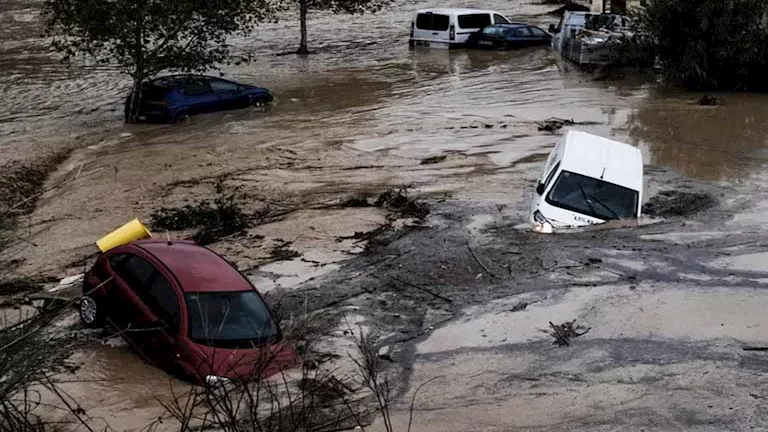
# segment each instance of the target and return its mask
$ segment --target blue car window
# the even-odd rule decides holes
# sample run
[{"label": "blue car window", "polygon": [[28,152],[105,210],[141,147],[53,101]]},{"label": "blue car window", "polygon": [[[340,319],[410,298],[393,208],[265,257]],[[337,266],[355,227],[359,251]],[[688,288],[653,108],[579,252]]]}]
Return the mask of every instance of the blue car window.
[{"label": "blue car window", "polygon": [[530,32],[527,28],[523,27],[519,27],[517,28],[513,28],[508,30],[507,35],[509,37],[521,38],[528,37],[530,36]]},{"label": "blue car window", "polygon": [[530,30],[534,37],[546,37],[548,34],[544,31],[536,27],[529,27]]},{"label": "blue car window", "polygon": [[237,84],[229,81],[217,79],[211,79],[210,84],[214,92],[218,94],[229,94],[237,92],[241,87]]},{"label": "blue car window", "polygon": [[183,94],[188,95],[203,95],[212,93],[212,90],[206,79],[194,77],[196,78],[191,78],[183,82],[180,89]]}]

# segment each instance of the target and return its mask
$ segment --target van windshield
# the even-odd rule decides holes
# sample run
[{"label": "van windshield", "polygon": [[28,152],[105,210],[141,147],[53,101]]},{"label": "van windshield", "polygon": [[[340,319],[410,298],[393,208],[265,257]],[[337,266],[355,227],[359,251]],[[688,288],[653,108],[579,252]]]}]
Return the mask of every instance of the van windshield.
[{"label": "van windshield", "polygon": [[604,220],[610,220],[637,217],[638,192],[634,190],[598,179],[566,171],[562,171],[546,198],[547,203],[561,208]]},{"label": "van windshield", "polygon": [[478,29],[483,28],[491,24],[491,18],[490,14],[485,13],[483,14],[476,14],[458,15],[458,24],[460,28],[465,29]]}]

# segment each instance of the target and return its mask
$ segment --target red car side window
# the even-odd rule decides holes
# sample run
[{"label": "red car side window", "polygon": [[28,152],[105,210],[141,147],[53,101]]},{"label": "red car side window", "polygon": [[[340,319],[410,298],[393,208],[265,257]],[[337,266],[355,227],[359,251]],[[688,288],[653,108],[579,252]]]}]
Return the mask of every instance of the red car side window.
[{"label": "red car side window", "polygon": [[159,273],[150,286],[147,294],[151,297],[150,307],[163,321],[174,329],[178,329],[180,322],[180,310],[177,297],[173,288],[167,279]]},{"label": "red car side window", "polygon": [[126,254],[127,258],[115,270],[117,274],[136,290],[141,286],[149,282],[156,270],[149,262],[135,255]]},{"label": "red car side window", "polygon": [[180,321],[180,313],[178,300],[173,288],[167,279],[150,263],[141,257],[130,254],[124,254],[117,262],[116,272],[131,288],[148,308],[171,328],[178,329]]}]

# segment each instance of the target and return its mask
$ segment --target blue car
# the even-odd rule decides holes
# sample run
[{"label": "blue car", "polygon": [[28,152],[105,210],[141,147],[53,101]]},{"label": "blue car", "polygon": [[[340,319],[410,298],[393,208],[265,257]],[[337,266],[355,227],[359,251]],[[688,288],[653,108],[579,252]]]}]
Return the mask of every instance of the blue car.
[{"label": "blue car", "polygon": [[467,41],[467,46],[473,48],[498,49],[512,49],[543,45],[549,45],[552,37],[550,34],[535,26],[521,23],[509,23],[490,25],[485,27],[479,31],[472,34]]},{"label": "blue car", "polygon": [[[203,75],[172,75],[158,78],[144,83],[142,87],[138,116],[138,120],[142,120],[154,122],[174,122],[182,120],[188,116],[202,113],[244,108],[255,106],[260,107],[274,101],[271,92],[267,89]],[[133,95],[132,91],[126,99],[125,110],[125,119],[129,121],[129,110]]]}]

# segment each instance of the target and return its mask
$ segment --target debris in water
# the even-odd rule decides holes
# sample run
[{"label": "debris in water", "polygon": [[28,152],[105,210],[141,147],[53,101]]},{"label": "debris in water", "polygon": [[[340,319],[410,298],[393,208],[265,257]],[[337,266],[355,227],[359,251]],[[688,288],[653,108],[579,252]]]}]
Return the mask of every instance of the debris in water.
[{"label": "debris in water", "polygon": [[569,346],[571,339],[585,334],[592,328],[586,328],[580,325],[576,325],[574,320],[565,322],[559,325],[555,325],[550,320],[549,324],[553,331],[549,334],[555,339],[553,344],[560,346]]},{"label": "debris in water", "polygon": [[241,233],[251,225],[250,220],[254,217],[263,219],[267,215],[268,210],[256,215],[248,215],[243,211],[242,207],[246,201],[240,186],[229,187],[220,181],[215,186],[216,195],[213,201],[203,200],[194,205],[186,205],[180,208],[161,208],[151,214],[151,225],[153,229],[174,231],[200,227],[198,233],[194,235],[194,240],[201,245],[209,244],[229,235]]},{"label": "debris in water", "polygon": [[513,306],[510,310],[510,312],[516,312],[525,310],[529,304],[530,303],[526,302],[522,301],[524,302],[520,302]]},{"label": "debris in water", "polygon": [[426,158],[421,160],[421,165],[434,164],[436,164],[444,161],[447,157],[447,155],[438,155],[429,157]]},{"label": "debris in water", "polygon": [[420,202],[413,198],[408,198],[408,190],[405,186],[397,190],[391,189],[381,194],[373,205],[377,207],[383,207],[395,212],[397,212],[404,216],[410,216],[422,219],[430,213],[429,207],[426,203]]},{"label": "debris in water", "polygon": [[376,207],[383,208],[407,217],[415,217],[421,220],[430,213],[429,205],[408,196],[408,191],[409,187],[405,186],[398,189],[390,189],[377,196],[362,196],[352,197],[340,203],[341,207]]},{"label": "debris in water", "polygon": [[684,216],[699,212],[717,205],[717,200],[710,195],[702,193],[696,193],[677,191],[662,191],[648,201],[643,207],[643,213],[650,216],[658,216],[662,217],[675,216]]},{"label": "debris in water", "polygon": [[721,105],[721,104],[720,100],[714,97],[711,97],[705,94],[706,95],[702,95],[698,102],[699,105],[704,106],[716,106]]},{"label": "debris in water", "polygon": [[270,253],[271,257],[277,260],[289,260],[301,256],[301,254],[295,250],[290,249],[292,242],[284,241],[274,246]]},{"label": "debris in water", "polygon": [[538,130],[541,131],[553,132],[557,130],[561,129],[565,126],[582,125],[588,125],[599,124],[596,122],[577,122],[572,119],[565,119],[552,117],[547,119],[542,122],[535,122],[538,126]]},{"label": "debris in water", "polygon": [[745,351],[768,351],[768,347],[752,346],[746,346],[742,348]]}]

